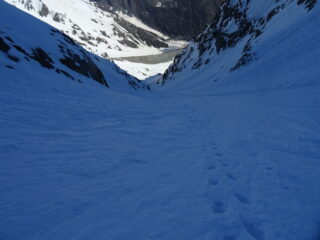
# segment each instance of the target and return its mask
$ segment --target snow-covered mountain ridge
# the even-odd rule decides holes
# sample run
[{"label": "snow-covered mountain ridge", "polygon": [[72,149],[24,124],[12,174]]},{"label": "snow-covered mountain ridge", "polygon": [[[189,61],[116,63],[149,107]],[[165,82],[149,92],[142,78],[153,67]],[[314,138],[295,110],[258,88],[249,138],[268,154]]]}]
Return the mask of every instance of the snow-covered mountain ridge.
[{"label": "snow-covered mountain ridge", "polygon": [[[314,10],[317,0],[283,0],[262,2],[246,0],[232,0],[224,2],[219,10],[213,23],[189,45],[183,53],[176,57],[175,61],[164,74],[163,78],[157,82],[164,84],[167,80],[184,77],[188,74],[203,74],[210,71],[211,76],[215,81],[219,81],[233,72],[242,68],[248,65],[252,62],[257,62],[260,58],[263,59],[266,53],[277,55],[277,47],[278,41],[282,38],[290,44],[290,36],[295,30],[298,35],[301,27],[299,21],[309,25],[310,21],[306,21],[308,15],[314,15],[318,10],[318,6]],[[292,51],[302,51],[305,46],[302,42],[299,48]],[[309,33],[306,37],[317,37],[316,33]],[[268,52],[263,52],[258,50],[270,48]],[[274,40],[269,36],[273,34]],[[309,44],[307,40],[305,45]],[[283,57],[287,57],[284,53]]]},{"label": "snow-covered mountain ridge", "polygon": [[7,68],[9,72],[14,72],[22,78],[29,76],[40,77],[45,78],[49,76],[54,76],[58,79],[67,79],[82,82],[87,82],[87,79],[92,79],[108,87],[123,89],[127,89],[129,85],[137,89],[145,86],[142,83],[122,70],[111,61],[97,56],[89,52],[82,47],[76,44],[76,42],[65,34],[45,23],[2,1],[0,4],[1,17],[0,28],[0,54],[1,64],[3,68]]},{"label": "snow-covered mountain ridge", "polygon": [[88,0],[62,0],[58,1],[48,0],[5,0],[9,3],[53,26],[71,37],[89,51],[103,57],[115,57],[128,56],[128,51],[135,56],[142,50],[138,47],[153,48],[156,54],[158,48],[164,48],[168,46],[167,40],[160,36],[135,26],[107,8],[102,9],[98,7],[92,2]]},{"label": "snow-covered mountain ridge", "polygon": [[[167,37],[143,24],[137,20],[134,21],[130,18],[122,14],[118,14],[110,8],[88,0],[61,0],[57,1],[53,0],[5,0],[5,1],[38,18],[63,32],[74,40],[78,44],[82,46],[90,52],[104,58],[109,59],[144,55],[161,54],[163,49],[176,44],[170,42]],[[117,61],[118,65],[125,70],[141,78],[159,73],[151,64],[149,71],[141,66],[141,73],[135,71],[125,61]],[[168,67],[171,61],[164,64]]]}]

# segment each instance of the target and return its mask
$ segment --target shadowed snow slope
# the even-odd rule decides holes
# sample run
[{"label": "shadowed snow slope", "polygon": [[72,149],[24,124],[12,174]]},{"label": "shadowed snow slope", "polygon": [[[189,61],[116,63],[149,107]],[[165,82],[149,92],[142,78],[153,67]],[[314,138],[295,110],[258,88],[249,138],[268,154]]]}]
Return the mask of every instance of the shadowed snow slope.
[{"label": "shadowed snow slope", "polygon": [[[319,239],[320,213],[320,112],[319,51],[319,4],[309,11],[292,0],[278,17],[256,44],[257,60],[235,71],[217,71],[220,65],[211,63],[197,70],[183,70],[166,82],[164,87],[146,91],[116,91],[90,81],[84,84],[59,78],[46,70],[41,74],[32,74],[3,67],[2,58],[0,64],[0,162],[0,239],[11,240],[86,240],[90,239],[115,240],[313,240]],[[231,64],[234,54],[227,50],[221,64]]]}]

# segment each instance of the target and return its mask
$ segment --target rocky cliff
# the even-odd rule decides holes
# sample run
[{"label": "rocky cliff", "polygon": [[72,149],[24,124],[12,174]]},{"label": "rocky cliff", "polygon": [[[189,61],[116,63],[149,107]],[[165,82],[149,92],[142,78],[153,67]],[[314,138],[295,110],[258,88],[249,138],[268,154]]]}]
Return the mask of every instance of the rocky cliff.
[{"label": "rocky cliff", "polygon": [[172,37],[185,39],[189,39],[203,31],[206,25],[213,20],[217,9],[224,0],[196,0],[198,1],[190,0],[121,0],[123,1],[115,0],[93,0],[103,5],[111,5],[116,10],[124,12],[137,17],[147,24]]}]

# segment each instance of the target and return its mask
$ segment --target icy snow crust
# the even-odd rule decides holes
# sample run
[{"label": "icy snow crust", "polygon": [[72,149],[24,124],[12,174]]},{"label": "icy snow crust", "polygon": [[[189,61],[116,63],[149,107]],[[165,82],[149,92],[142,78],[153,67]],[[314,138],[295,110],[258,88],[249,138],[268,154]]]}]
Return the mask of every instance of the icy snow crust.
[{"label": "icy snow crust", "polygon": [[[184,70],[174,74],[174,78],[167,81],[164,87],[142,92],[112,90],[89,81],[82,84],[59,77],[35,65],[24,71],[5,68],[3,64],[7,60],[0,51],[0,160],[0,239],[49,240],[91,239],[112,240],[307,240],[319,239],[320,213],[320,81],[320,53],[319,4],[309,12],[293,0],[280,14],[274,17],[257,43],[252,49],[257,53],[258,59],[234,72],[217,70],[224,65],[232,66],[243,46],[241,41],[238,46],[220,53],[215,62],[195,70]],[[6,23],[7,31],[20,31],[16,23],[12,21]]]}]

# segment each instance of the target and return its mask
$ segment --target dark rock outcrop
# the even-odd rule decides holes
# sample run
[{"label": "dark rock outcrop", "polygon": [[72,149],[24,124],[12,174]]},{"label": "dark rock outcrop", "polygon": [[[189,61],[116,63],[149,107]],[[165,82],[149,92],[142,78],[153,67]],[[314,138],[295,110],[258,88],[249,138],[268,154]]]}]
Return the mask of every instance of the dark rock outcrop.
[{"label": "dark rock outcrop", "polygon": [[77,54],[73,53],[69,51],[68,50],[69,56],[65,56],[65,57],[60,59],[60,62],[67,67],[72,70],[89,78],[91,77],[93,79],[105,86],[109,87],[106,81],[105,80],[104,76],[100,70],[92,60],[88,57],[82,57]]},{"label": "dark rock outcrop", "polygon": [[0,37],[0,50],[4,52],[5,53],[7,53],[10,49],[11,48],[6,42],[3,38]]},{"label": "dark rock outcrop", "polygon": [[44,17],[48,16],[49,12],[49,9],[46,4],[42,3],[41,10],[40,8],[39,15],[43,17]]},{"label": "dark rock outcrop", "polygon": [[37,48],[32,50],[33,54],[34,55],[30,57],[32,58],[40,63],[41,65],[42,66],[49,69],[53,69],[54,67],[54,63],[52,59],[49,56],[44,50],[40,48]]}]

